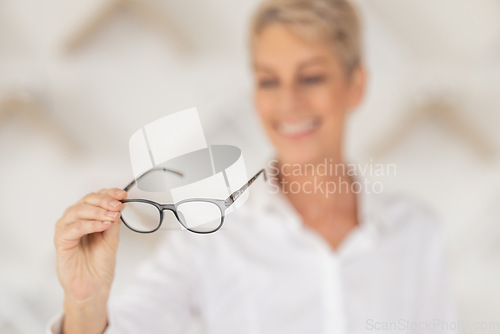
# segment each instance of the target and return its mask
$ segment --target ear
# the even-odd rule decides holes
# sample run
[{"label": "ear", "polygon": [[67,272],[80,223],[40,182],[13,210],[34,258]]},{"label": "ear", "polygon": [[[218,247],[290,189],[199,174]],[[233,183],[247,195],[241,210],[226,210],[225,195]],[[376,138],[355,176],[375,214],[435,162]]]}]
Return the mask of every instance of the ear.
[{"label": "ear", "polygon": [[365,68],[363,65],[359,65],[354,71],[351,75],[350,86],[349,110],[354,109],[359,106],[364,97],[367,78],[367,73]]}]

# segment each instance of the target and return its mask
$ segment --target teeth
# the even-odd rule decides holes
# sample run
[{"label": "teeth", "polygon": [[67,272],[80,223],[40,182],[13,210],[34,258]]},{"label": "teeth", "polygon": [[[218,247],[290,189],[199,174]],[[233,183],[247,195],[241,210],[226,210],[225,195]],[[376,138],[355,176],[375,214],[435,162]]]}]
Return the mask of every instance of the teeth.
[{"label": "teeth", "polygon": [[308,119],[303,121],[297,122],[279,122],[277,128],[279,132],[285,135],[297,135],[308,132],[312,130],[316,127],[318,123],[316,119]]}]

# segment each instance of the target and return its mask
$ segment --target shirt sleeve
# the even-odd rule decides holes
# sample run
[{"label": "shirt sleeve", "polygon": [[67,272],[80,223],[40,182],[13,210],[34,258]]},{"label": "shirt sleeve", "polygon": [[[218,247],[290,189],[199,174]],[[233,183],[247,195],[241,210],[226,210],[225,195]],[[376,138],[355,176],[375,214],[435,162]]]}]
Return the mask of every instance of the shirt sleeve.
[{"label": "shirt sleeve", "polygon": [[[108,334],[145,333],[184,333],[197,313],[196,274],[196,259],[195,252],[198,246],[196,244],[197,235],[183,231],[166,231],[160,245],[152,257],[141,266],[136,274],[133,282],[125,291],[115,298],[111,297],[108,303],[108,326],[104,333]],[[64,315],[60,312],[51,319],[47,327],[47,333],[54,334],[60,334],[62,329],[62,322]],[[127,261],[123,257],[117,261]]]},{"label": "shirt sleeve", "polygon": [[[199,284],[196,279],[200,276],[196,274],[196,252],[199,246],[197,242],[200,236],[186,231],[166,231],[164,237],[158,250],[151,259],[141,267],[133,284],[121,295],[108,303],[109,324],[105,333],[183,333],[191,320],[196,314],[198,305],[196,288]],[[118,259],[124,261],[127,259]]]},{"label": "shirt sleeve", "polygon": [[455,306],[455,302],[452,291],[451,280],[446,252],[444,233],[440,224],[432,217],[427,227],[426,239],[424,241],[420,266],[421,270],[419,285],[415,287],[417,290],[416,307],[416,320],[420,326],[416,326],[426,333],[454,333],[457,325],[457,318]]},{"label": "shirt sleeve", "polygon": [[50,319],[46,328],[46,334],[61,334],[62,332],[62,323],[63,317],[64,315],[62,311],[61,311],[55,315]]}]

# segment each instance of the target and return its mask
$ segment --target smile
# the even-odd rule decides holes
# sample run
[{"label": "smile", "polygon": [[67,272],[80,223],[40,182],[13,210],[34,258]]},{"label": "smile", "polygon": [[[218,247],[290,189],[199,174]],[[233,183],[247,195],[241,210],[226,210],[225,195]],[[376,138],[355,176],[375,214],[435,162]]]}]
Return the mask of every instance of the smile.
[{"label": "smile", "polygon": [[319,118],[310,118],[304,120],[292,122],[277,122],[275,126],[276,131],[281,135],[288,138],[293,139],[298,139],[306,136],[310,134],[316,130],[320,126],[321,122]]}]

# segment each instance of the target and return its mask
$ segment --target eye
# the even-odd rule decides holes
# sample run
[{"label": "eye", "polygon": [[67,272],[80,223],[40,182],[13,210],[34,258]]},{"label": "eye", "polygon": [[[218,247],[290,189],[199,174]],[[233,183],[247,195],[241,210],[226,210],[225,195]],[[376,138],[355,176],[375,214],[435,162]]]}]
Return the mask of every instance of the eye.
[{"label": "eye", "polygon": [[272,88],[278,86],[279,83],[278,80],[272,79],[262,79],[258,81],[258,86],[261,88]]},{"label": "eye", "polygon": [[300,83],[300,84],[308,86],[310,85],[314,85],[322,83],[325,79],[325,77],[321,75],[316,75],[312,76],[306,76],[299,79]]}]

